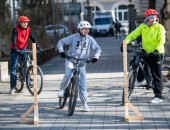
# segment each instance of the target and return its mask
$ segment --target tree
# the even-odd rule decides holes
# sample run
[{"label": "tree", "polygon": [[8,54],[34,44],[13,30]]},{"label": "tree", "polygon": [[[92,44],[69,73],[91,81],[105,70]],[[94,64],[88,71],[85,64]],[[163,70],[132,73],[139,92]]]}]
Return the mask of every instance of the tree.
[{"label": "tree", "polygon": [[149,1],[148,6],[148,8],[151,9],[155,9],[156,5],[156,0],[149,0],[148,3]]},{"label": "tree", "polygon": [[6,4],[6,1],[8,0],[0,0],[0,22],[1,20],[0,25],[0,38],[9,36],[11,31],[12,26],[11,25],[11,18],[10,14],[9,5]]},{"label": "tree", "polygon": [[[4,57],[5,55],[5,57],[10,54],[9,45],[10,47],[10,39],[12,27],[10,12],[9,7],[6,2],[8,0],[0,0],[0,52],[1,50],[0,54],[0,58]],[[2,51],[2,56],[1,54]]]},{"label": "tree", "polygon": [[[25,0],[18,0],[19,6],[18,13],[19,17],[21,15],[25,15],[29,17],[30,18],[30,22],[29,25],[31,26],[32,30],[36,36],[38,40],[40,43],[40,45],[42,41],[43,42],[42,46],[44,46],[45,49],[49,44],[50,43],[45,44],[44,42],[49,42],[51,41],[51,37],[47,37],[47,35],[45,33],[44,26],[48,25],[53,23],[52,6],[51,0],[50,1],[44,0],[29,0],[31,1]],[[58,19],[55,19],[54,23],[56,23],[58,22],[56,21],[61,19],[61,15],[56,14],[59,12],[61,13],[61,11],[55,10],[55,14]],[[56,2],[54,6],[56,6],[59,4],[57,3]],[[58,7],[57,9],[59,9]]]}]

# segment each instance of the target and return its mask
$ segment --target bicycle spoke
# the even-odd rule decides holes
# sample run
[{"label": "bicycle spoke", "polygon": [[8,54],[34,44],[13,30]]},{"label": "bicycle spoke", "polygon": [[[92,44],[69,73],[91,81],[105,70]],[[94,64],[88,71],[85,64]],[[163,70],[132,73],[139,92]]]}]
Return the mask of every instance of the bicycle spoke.
[{"label": "bicycle spoke", "polygon": [[[27,88],[29,92],[33,95],[34,95],[34,88],[33,90],[34,82],[33,67],[34,66],[30,66],[28,69],[26,75],[27,73],[26,78]],[[40,94],[42,90],[43,86],[43,75],[41,70],[37,65],[37,94]]]},{"label": "bicycle spoke", "polygon": [[15,89],[17,92],[21,92],[24,86],[24,82],[21,66],[20,68],[17,64],[16,73],[16,84]]}]

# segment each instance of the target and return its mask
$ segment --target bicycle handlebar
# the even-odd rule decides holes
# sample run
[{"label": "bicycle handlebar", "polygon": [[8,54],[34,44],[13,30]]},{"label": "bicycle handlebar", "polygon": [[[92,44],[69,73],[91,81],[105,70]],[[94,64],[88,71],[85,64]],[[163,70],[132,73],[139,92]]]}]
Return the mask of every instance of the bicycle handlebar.
[{"label": "bicycle handlebar", "polygon": [[87,62],[85,63],[90,63],[91,60],[87,59],[82,59],[77,57],[67,56],[66,57],[67,60],[73,59],[78,61],[83,60]]},{"label": "bicycle handlebar", "polygon": [[[23,54],[25,52],[29,54],[32,54],[32,50],[30,49],[26,49],[20,50],[16,49],[16,52]],[[37,51],[39,50],[35,51],[38,53],[42,51]]]},{"label": "bicycle handlebar", "polygon": [[134,53],[140,56],[147,56],[145,57],[150,56],[153,54],[147,54],[143,48],[141,46],[137,45],[131,45],[133,44],[129,45],[128,45],[127,49],[128,53]]},{"label": "bicycle handlebar", "polygon": [[24,52],[28,53],[32,53],[32,50],[31,49],[21,50],[17,50],[19,49],[15,50],[19,53],[23,54]]}]

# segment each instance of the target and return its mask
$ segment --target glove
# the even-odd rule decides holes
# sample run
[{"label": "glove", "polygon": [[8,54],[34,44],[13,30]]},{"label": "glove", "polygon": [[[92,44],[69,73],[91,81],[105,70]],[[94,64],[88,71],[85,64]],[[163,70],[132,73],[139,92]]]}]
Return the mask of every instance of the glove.
[{"label": "glove", "polygon": [[94,58],[90,61],[93,63],[97,62],[97,58]]},{"label": "glove", "polygon": [[120,51],[123,52],[123,42],[120,47]]},{"label": "glove", "polygon": [[63,52],[60,53],[61,58],[66,58],[66,54]]},{"label": "glove", "polygon": [[14,45],[13,50],[15,50],[17,53],[18,49],[16,46],[15,46]]},{"label": "glove", "polygon": [[157,55],[158,55],[158,51],[156,50],[155,50],[150,54],[154,56]]}]

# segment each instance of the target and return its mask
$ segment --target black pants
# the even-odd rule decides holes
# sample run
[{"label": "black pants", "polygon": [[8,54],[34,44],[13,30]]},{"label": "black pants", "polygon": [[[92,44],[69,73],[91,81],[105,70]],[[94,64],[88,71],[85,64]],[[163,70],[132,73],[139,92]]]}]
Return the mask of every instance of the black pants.
[{"label": "black pants", "polygon": [[[163,54],[157,54],[159,55],[154,55],[142,58],[146,61],[144,62],[147,62],[150,68],[153,79],[154,85],[154,89],[153,89],[155,96],[156,97],[157,97],[161,98],[162,96],[162,76],[161,72],[162,64]],[[139,82],[143,80],[143,75],[141,71],[139,70],[137,78]]]},{"label": "black pants", "polygon": [[121,38],[120,31],[120,29],[116,29],[115,34],[116,40],[119,34],[119,38]]}]

